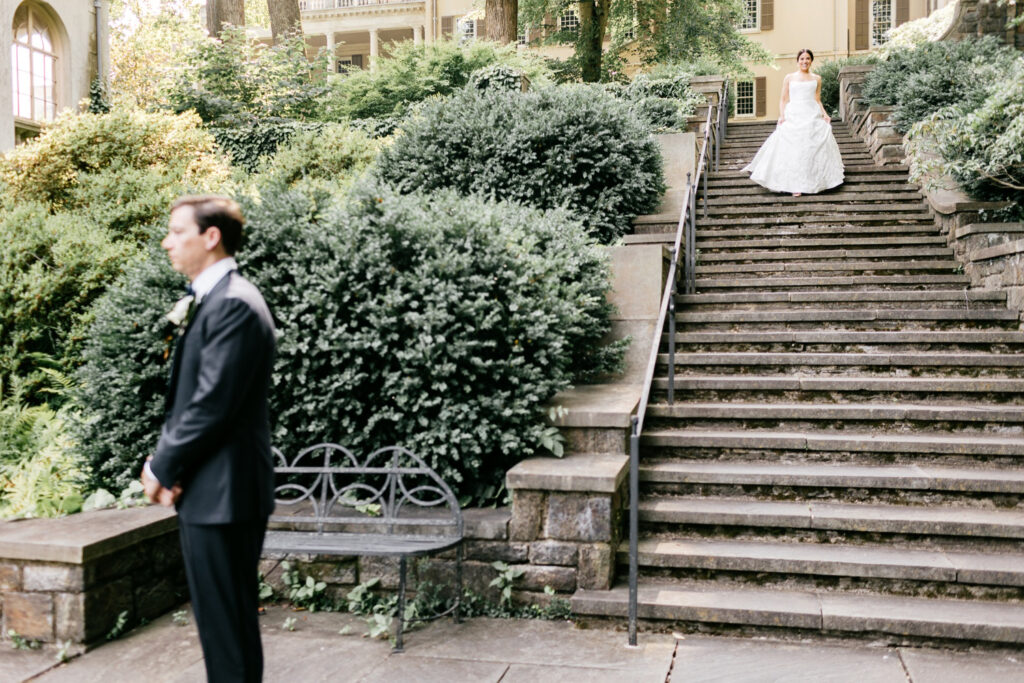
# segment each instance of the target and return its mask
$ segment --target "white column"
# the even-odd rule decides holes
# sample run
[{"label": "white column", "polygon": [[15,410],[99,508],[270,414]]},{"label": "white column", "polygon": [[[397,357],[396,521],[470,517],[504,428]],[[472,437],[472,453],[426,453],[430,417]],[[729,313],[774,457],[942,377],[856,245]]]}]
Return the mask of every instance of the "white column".
[{"label": "white column", "polygon": [[414,35],[414,45],[420,45],[423,41],[423,26],[418,25],[413,27]]},{"label": "white column", "polygon": [[335,38],[334,30],[326,32],[326,47],[330,57],[330,69],[332,73],[337,71],[337,62]]},{"label": "white column", "polygon": [[426,43],[431,44],[436,40],[435,29],[436,0],[426,0],[425,5],[425,23],[424,21],[425,33],[424,37]]},{"label": "white column", "polygon": [[370,68],[375,68],[379,51],[378,29],[372,29],[369,31],[370,39]]}]

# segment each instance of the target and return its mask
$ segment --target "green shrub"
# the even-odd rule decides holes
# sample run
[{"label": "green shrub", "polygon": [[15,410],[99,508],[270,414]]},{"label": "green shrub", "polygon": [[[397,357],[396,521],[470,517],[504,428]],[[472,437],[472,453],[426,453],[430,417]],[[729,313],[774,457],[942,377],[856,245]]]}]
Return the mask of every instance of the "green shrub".
[{"label": "green shrub", "polygon": [[815,65],[814,70],[821,78],[821,101],[826,111],[834,118],[838,118],[840,101],[839,80],[839,72],[843,67],[877,63],[877,58],[872,55],[859,55],[831,60],[827,60]]},{"label": "green shrub", "polygon": [[[38,203],[24,203],[13,209],[0,212],[0,385],[9,386],[19,377],[30,378],[37,372],[39,356],[57,361],[65,371],[73,368],[89,316],[88,308],[109,282],[116,278],[127,261],[135,252],[135,247],[123,241],[116,241],[110,231],[93,225],[74,214],[50,214],[46,206]],[[36,404],[38,398],[32,391],[26,400]]]},{"label": "green shrub", "polygon": [[[967,104],[954,105],[940,110],[914,126],[909,134],[913,179],[917,181],[941,174],[949,174],[974,198],[984,200],[1011,200],[1015,205],[1002,218],[1021,220],[1024,216],[1021,198],[1024,194],[1024,57],[1017,59],[1014,68],[1005,76],[989,85],[986,98],[976,109]],[[923,152],[936,152],[938,157]]]},{"label": "green shrub", "polygon": [[682,71],[678,71],[673,74],[655,78],[645,74],[638,75],[628,84],[613,83],[605,86],[606,91],[615,96],[628,102],[635,116],[655,131],[686,131],[687,121],[695,112],[697,107],[706,103],[706,97],[690,88],[691,74]]},{"label": "green shrub", "polygon": [[272,157],[266,160],[260,169],[266,181],[291,186],[300,181],[320,181],[330,183],[338,183],[353,176],[368,166],[378,154],[379,145],[365,133],[344,124],[324,124],[321,129],[296,135]]},{"label": "green shrub", "polygon": [[265,161],[276,154],[279,148],[284,145],[296,134],[314,133],[320,130],[324,124],[320,122],[295,120],[275,118],[276,119],[254,119],[237,125],[213,127],[209,129],[219,145],[230,157],[233,164],[249,173],[256,172]]},{"label": "green shrub", "polygon": [[945,41],[923,43],[915,48],[894,51],[869,74],[864,87],[864,95],[870,104],[895,106],[893,117],[898,131],[905,134],[913,124],[950,105],[962,105],[972,111],[985,99],[987,86],[1006,75],[1017,53],[992,36],[979,39],[967,39],[955,42]]},{"label": "green shrub", "polygon": [[469,80],[469,86],[481,90],[496,89],[515,92],[523,90],[523,72],[502,64],[496,64],[473,71]]},{"label": "green shrub", "polygon": [[402,126],[403,134],[378,157],[377,174],[405,192],[450,187],[464,194],[480,194],[542,208],[566,207],[578,216],[593,236],[609,244],[630,230],[632,217],[654,210],[664,189],[659,147],[644,127],[631,113],[628,105],[607,94],[600,86],[560,86],[522,93],[464,91],[450,99],[427,102]]},{"label": "green shrub", "polygon": [[51,212],[71,212],[101,228],[109,228],[117,235],[135,236],[140,227],[157,220],[163,220],[169,201],[185,191],[209,191],[226,183],[230,173],[227,163],[218,152],[213,138],[201,129],[199,119],[193,114],[174,115],[119,108],[105,114],[65,114],[46,127],[41,135],[0,158],[0,183],[5,191],[0,206],[12,207],[24,202],[42,202]]},{"label": "green shrub", "polygon": [[[602,347],[598,341],[608,330],[608,258],[564,212],[543,213],[520,206],[491,203],[447,193],[401,196],[388,189],[360,188],[349,201],[327,202],[325,197],[278,188],[243,202],[249,222],[247,247],[240,256],[243,273],[259,286],[274,312],[280,332],[271,399],[274,444],[288,454],[318,441],[338,441],[364,454],[380,446],[401,443],[420,454],[466,498],[493,498],[509,465],[536,452],[551,435],[543,420],[545,402],[575,379],[610,370],[621,360],[622,346]],[[160,258],[145,260],[99,303],[81,378],[80,400],[86,414],[79,440],[99,480],[113,491],[135,476],[156,439],[162,414],[167,327],[162,317],[176,298],[175,279]]]},{"label": "green shrub", "polygon": [[548,70],[541,58],[532,53],[517,52],[515,45],[500,46],[486,41],[474,41],[464,44],[449,40],[440,40],[428,45],[416,45],[408,41],[392,46],[390,56],[379,58],[374,69],[353,71],[337,79],[328,108],[328,118],[333,120],[374,119],[404,115],[412,104],[436,95],[447,96],[460,90],[468,83],[472,73],[482,68],[499,65],[526,74],[535,88],[546,85],[550,79]]}]

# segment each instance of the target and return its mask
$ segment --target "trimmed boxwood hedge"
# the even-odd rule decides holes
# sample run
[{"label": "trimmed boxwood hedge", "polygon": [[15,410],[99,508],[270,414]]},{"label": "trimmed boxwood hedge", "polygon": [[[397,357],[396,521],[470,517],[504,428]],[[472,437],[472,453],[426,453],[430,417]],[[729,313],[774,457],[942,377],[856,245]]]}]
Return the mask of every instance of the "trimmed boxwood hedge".
[{"label": "trimmed boxwood hedge", "polygon": [[563,207],[573,212],[599,241],[608,245],[630,230],[632,217],[654,211],[665,189],[659,147],[645,126],[631,113],[628,104],[613,97],[598,86],[560,86],[522,93],[466,89],[449,99],[425,102],[415,115],[401,125],[402,134],[379,156],[376,175],[405,192],[452,188],[463,194],[477,194],[545,209]]},{"label": "trimmed boxwood hedge", "polygon": [[[318,441],[337,441],[362,452],[398,442],[421,454],[467,501],[493,499],[509,466],[539,451],[552,435],[543,418],[545,402],[573,381],[614,369],[621,361],[623,345],[599,346],[609,327],[607,256],[568,214],[462,197],[452,192],[403,195],[370,183],[347,196],[269,186],[256,198],[241,198],[249,220],[247,243],[239,257],[243,273],[260,287],[276,317],[280,333],[271,400],[274,444],[289,454]],[[155,251],[96,307],[96,320],[86,348],[79,398],[85,419],[78,425],[80,447],[91,463],[98,483],[115,490],[135,477],[158,436],[171,332],[162,317],[179,294],[180,281]]]}]

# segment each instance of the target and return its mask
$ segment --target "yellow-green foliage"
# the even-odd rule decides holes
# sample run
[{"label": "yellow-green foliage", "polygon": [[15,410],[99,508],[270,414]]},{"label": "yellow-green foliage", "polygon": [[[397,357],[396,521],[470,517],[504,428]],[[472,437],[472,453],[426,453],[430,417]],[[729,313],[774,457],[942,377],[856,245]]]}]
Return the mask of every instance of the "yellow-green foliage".
[{"label": "yellow-green foliage", "polygon": [[74,211],[87,219],[120,232],[133,232],[142,225],[164,217],[169,200],[184,191],[210,191],[223,185],[230,176],[229,166],[218,150],[212,136],[201,128],[199,118],[193,112],[178,115],[121,108],[106,114],[66,113],[46,128],[39,137],[0,158],[0,178],[4,191],[3,206],[7,208],[22,202],[42,202],[53,212]]},{"label": "yellow-green foliage", "polygon": [[343,124],[326,124],[319,130],[297,134],[271,158],[267,159],[260,171],[264,179],[292,186],[300,182],[339,184],[349,181],[373,161],[381,146],[380,142],[369,137],[366,133]]}]

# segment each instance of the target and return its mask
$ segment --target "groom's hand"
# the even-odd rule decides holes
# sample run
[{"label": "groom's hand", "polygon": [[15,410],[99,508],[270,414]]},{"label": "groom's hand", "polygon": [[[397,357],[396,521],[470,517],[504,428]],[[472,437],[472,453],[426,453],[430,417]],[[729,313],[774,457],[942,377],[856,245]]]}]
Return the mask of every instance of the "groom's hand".
[{"label": "groom's hand", "polygon": [[158,498],[163,488],[158,479],[152,475],[149,465],[152,457],[148,457],[140,478],[143,486],[144,492],[147,498],[151,503],[158,502]]}]

